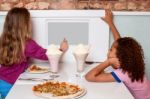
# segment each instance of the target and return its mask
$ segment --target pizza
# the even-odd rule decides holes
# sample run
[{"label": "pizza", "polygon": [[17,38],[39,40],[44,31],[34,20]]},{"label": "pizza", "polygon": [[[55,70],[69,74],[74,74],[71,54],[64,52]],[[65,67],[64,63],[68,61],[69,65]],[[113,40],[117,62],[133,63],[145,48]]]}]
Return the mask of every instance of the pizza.
[{"label": "pizza", "polygon": [[86,90],[85,92],[85,88],[80,87],[77,85],[72,84],[65,82],[51,81],[49,81],[42,84],[39,84],[35,86],[33,86],[33,89],[32,89],[35,95],[46,98],[51,99],[67,99],[77,97],[82,95],[85,94]]},{"label": "pizza", "polygon": [[42,68],[42,66],[38,66],[34,64],[35,65],[32,65],[26,70],[30,73],[44,73],[49,71],[49,68],[43,66]]}]

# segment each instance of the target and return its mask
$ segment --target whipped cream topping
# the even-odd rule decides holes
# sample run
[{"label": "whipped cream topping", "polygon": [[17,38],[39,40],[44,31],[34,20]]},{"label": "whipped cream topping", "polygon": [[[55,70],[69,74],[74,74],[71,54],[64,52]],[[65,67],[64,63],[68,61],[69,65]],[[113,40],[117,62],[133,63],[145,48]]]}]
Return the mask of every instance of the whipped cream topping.
[{"label": "whipped cream topping", "polygon": [[52,44],[47,48],[47,50],[46,54],[50,55],[61,54],[62,54],[62,50],[61,52],[58,47],[56,45]]},{"label": "whipped cream topping", "polygon": [[89,53],[89,49],[86,45],[80,44],[78,44],[75,48],[74,53],[78,54],[82,54]]}]

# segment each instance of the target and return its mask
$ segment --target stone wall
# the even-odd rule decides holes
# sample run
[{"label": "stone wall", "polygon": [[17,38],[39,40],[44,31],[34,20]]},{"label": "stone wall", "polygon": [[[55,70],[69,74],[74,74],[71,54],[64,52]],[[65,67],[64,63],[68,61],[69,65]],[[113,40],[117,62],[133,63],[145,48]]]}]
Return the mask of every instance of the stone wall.
[{"label": "stone wall", "polygon": [[36,10],[52,10],[50,9],[61,10],[59,9],[63,10],[82,9],[103,9],[110,8],[117,11],[150,11],[150,0],[0,0],[0,10],[3,11],[11,9],[13,7],[26,7],[27,9]]}]

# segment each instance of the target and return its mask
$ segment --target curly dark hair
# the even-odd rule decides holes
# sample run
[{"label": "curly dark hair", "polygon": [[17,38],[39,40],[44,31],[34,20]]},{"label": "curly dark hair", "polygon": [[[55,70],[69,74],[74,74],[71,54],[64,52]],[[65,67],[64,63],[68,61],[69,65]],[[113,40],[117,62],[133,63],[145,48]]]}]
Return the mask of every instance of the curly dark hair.
[{"label": "curly dark hair", "polygon": [[125,38],[121,38],[116,41],[117,43],[117,48],[116,46],[117,51],[116,53],[118,58],[119,58],[120,63],[121,67],[120,67],[123,71],[125,73],[127,72],[129,76],[130,77],[132,82],[136,81],[140,81],[143,82],[144,74],[145,74],[145,70],[144,55],[143,50],[140,44],[134,39],[130,37],[123,37]]}]

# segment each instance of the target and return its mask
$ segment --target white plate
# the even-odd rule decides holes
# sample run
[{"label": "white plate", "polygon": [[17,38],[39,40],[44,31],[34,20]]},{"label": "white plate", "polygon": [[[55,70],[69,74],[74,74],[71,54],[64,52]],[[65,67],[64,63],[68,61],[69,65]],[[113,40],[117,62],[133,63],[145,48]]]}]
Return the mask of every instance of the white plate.
[{"label": "white plate", "polygon": [[35,92],[34,91],[34,95],[35,95],[44,99],[78,99],[84,96],[87,92],[86,88],[85,90],[84,88],[81,94],[80,92],[78,95],[75,96],[75,95],[70,96],[72,95],[64,96],[53,97],[51,93],[47,93],[49,94],[45,93],[40,94]]},{"label": "white plate", "polygon": [[78,96],[77,96],[72,99],[78,99],[84,96],[87,92],[87,89],[86,91],[85,87],[83,93]]}]

